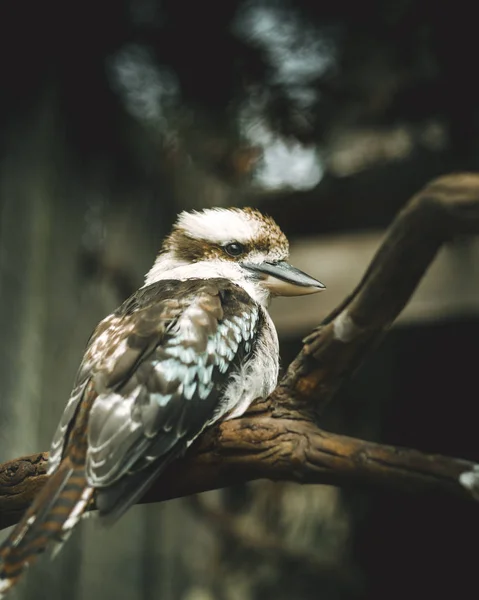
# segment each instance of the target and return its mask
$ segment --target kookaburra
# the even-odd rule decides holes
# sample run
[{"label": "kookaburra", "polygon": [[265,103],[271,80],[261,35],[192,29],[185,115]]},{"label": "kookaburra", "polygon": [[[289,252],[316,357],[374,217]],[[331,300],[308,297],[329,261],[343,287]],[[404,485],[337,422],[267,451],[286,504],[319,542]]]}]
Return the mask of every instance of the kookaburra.
[{"label": "kookaburra", "polygon": [[241,416],[255,398],[267,396],[276,386],[279,364],[278,335],[267,310],[271,296],[291,296],[315,293],[325,288],[321,283],[288,264],[288,241],[276,223],[255,209],[214,209],[181,213],[140,289],[98,325],[90,339],[71,394],[52,443],[48,470],[50,477],[23,518],[0,549],[0,594],[12,586],[29,563],[52,542],[62,543],[79,520],[93,495],[100,514],[115,520],[140,498],[167,465],[181,454],[206,427],[220,420]]}]

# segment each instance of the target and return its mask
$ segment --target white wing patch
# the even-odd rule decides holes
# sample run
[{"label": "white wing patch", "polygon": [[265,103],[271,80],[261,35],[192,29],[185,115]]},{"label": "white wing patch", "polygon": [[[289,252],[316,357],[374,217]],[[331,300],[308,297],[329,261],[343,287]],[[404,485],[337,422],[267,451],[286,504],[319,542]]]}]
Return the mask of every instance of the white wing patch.
[{"label": "white wing patch", "polygon": [[[260,307],[254,305],[236,315],[218,322],[201,309],[201,296],[184,310],[180,317],[168,331],[160,346],[140,366],[135,375],[138,385],[132,389],[100,394],[94,402],[90,417],[87,474],[89,485],[100,487],[111,485],[126,473],[160,457],[180,442],[185,444],[198,436],[205,427],[245,398],[242,390],[236,385],[237,393],[226,398],[219,394],[228,372],[241,348],[246,355],[251,352],[258,322]],[[258,386],[246,392],[251,400],[257,397]],[[265,373],[256,373],[255,377],[265,378]]]}]

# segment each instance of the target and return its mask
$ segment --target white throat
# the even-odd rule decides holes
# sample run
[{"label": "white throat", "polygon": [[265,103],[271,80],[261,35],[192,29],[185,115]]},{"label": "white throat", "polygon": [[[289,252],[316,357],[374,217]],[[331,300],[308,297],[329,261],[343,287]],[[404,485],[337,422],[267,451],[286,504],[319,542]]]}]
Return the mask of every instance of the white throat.
[{"label": "white throat", "polygon": [[186,263],[174,258],[170,255],[166,254],[161,254],[157,258],[153,266],[145,277],[145,282],[143,287],[156,283],[162,280],[174,279],[178,280],[224,278],[241,287],[257,302],[266,308],[269,304],[270,300],[270,292],[258,282],[253,281],[239,264],[228,261],[218,260],[206,260],[193,263]]}]

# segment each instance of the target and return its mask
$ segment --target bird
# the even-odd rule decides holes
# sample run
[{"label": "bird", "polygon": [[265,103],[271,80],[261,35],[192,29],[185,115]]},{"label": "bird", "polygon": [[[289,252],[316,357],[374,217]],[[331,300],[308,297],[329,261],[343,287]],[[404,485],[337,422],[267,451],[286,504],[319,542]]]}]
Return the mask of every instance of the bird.
[{"label": "bird", "polygon": [[273,296],[294,296],[315,293],[326,288],[321,282],[290,265],[288,240],[274,220],[253,208],[225,208],[221,207],[180,213],[145,278],[144,285],[98,325],[89,339],[68,401],[51,444],[48,467],[49,478],[21,520],[0,548],[0,597],[16,583],[25,569],[48,547],[58,549],[65,542],[93,499],[101,517],[111,524],[140,499],[168,464],[181,456],[204,429],[220,421],[241,416],[255,399],[269,395],[276,386],[279,372],[279,346],[277,332],[268,311]]}]

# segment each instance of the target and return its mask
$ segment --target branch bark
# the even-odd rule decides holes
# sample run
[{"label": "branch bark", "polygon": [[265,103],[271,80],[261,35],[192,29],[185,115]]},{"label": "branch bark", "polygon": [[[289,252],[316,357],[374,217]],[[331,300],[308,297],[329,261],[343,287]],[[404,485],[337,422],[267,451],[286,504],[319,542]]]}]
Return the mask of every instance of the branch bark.
[{"label": "branch bark", "polygon": [[[407,302],[440,247],[456,236],[479,233],[479,174],[457,174],[436,179],[413,198],[392,224],[383,243],[356,289],[322,324],[305,339],[303,348],[269,398],[258,400],[242,418],[225,422],[206,431],[183,458],[168,468],[144,498],[144,502],[155,502],[261,478],[341,485],[367,483],[393,486],[412,491],[444,491],[468,498],[477,497],[478,482],[473,478],[478,468],[473,462],[377,444],[324,431],[317,426],[318,416],[343,382],[361,363],[370,351],[381,339]],[[0,466],[0,529],[16,522],[46,479],[47,453],[12,460]]]}]

